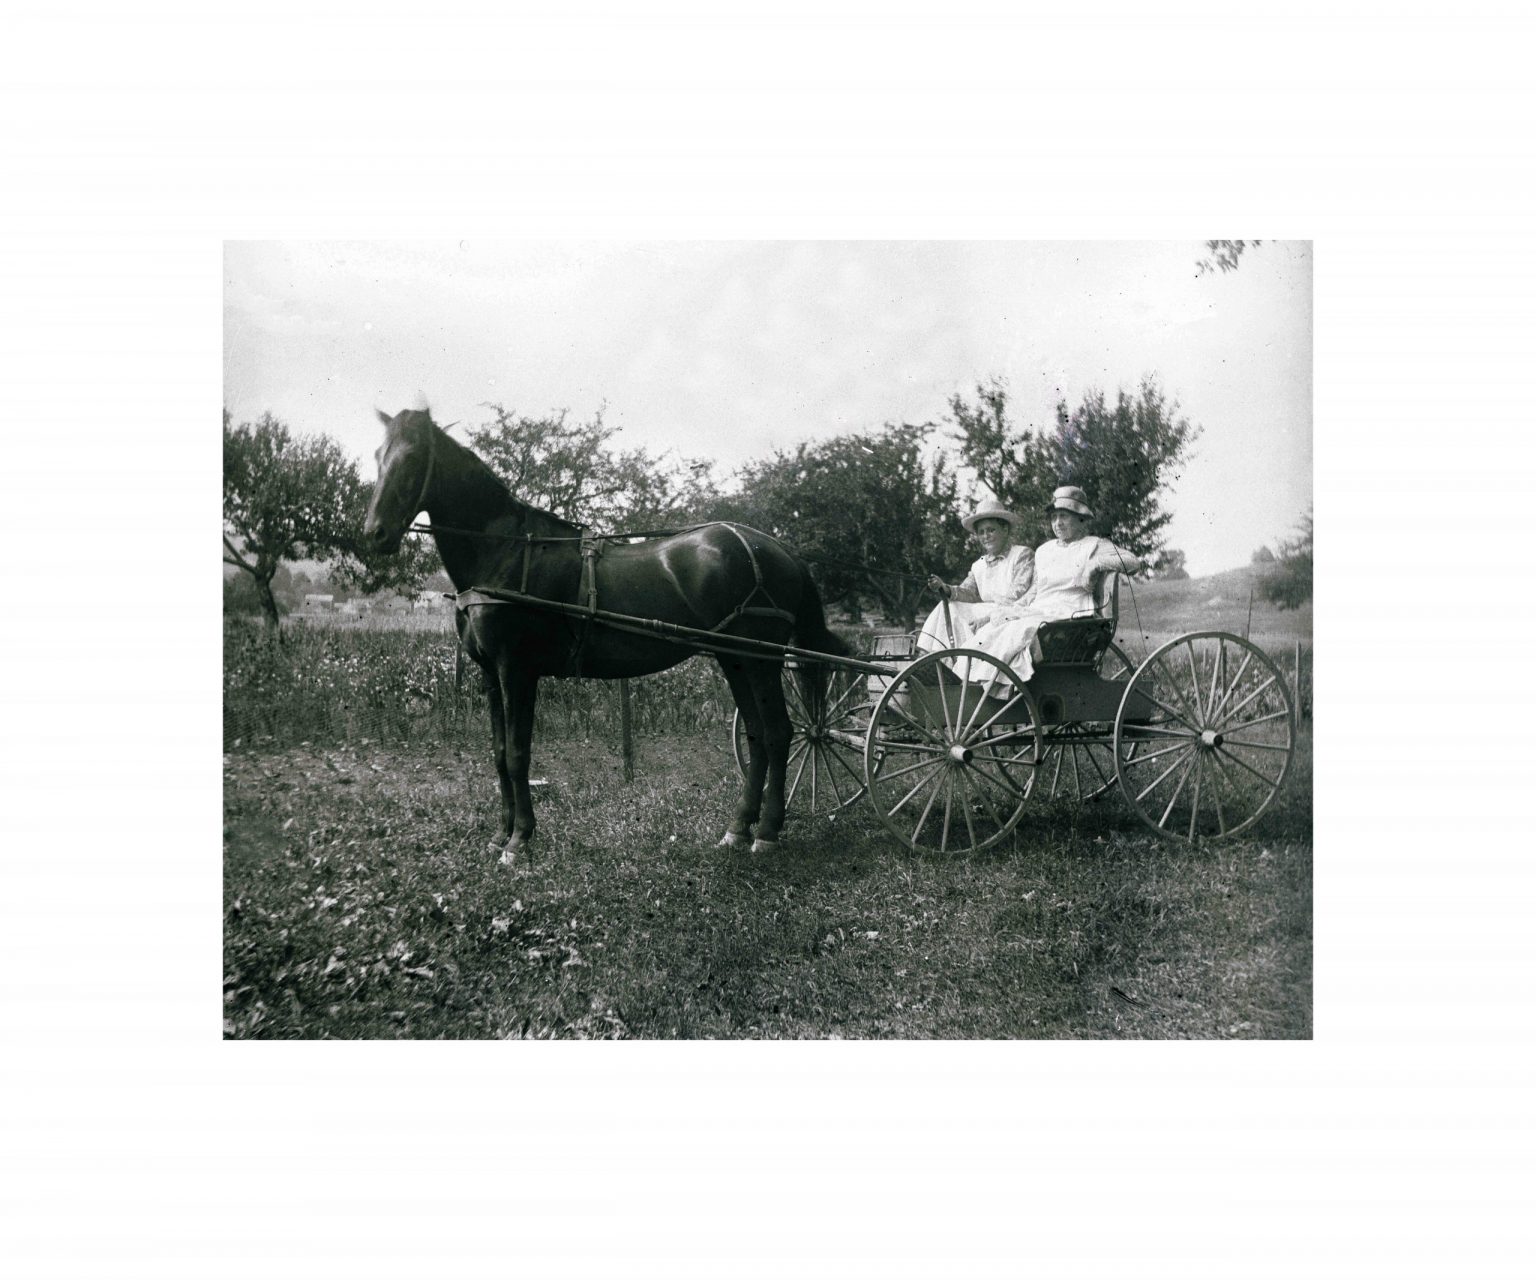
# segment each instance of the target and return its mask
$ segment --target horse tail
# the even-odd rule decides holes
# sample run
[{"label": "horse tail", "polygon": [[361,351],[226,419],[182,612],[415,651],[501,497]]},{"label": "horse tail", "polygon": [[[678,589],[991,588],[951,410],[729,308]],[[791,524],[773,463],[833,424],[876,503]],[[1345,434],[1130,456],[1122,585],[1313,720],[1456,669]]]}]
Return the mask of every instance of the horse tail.
[{"label": "horse tail", "polygon": [[[853,652],[846,643],[828,628],[820,593],[807,567],[799,562],[802,581],[800,606],[794,620],[793,635],[797,647],[837,657],[851,657]],[[819,719],[825,696],[829,669],[826,663],[803,659],[796,663],[795,673],[806,708],[814,719]]]}]

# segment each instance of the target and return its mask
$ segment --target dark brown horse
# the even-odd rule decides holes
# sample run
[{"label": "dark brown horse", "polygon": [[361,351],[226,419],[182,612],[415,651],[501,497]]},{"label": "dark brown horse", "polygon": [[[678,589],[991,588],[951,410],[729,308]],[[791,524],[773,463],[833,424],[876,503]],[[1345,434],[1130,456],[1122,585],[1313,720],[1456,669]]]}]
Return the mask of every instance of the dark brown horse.
[{"label": "dark brown horse", "polygon": [[[486,675],[508,864],[536,830],[528,779],[537,683],[542,676],[631,677],[659,672],[695,656],[699,647],[651,634],[638,634],[589,618],[469,595],[476,588],[518,592],[545,600],[714,632],[723,646],[740,637],[842,656],[849,651],[826,627],[820,597],[804,565],[775,539],[745,526],[715,523],[635,544],[582,538],[581,527],[519,501],[479,458],[445,434],[424,410],[405,410],[391,418],[379,412],[387,434],[377,456],[380,477],[366,516],[365,536],[375,551],[394,553],[419,511],[429,512],[436,547],[460,598],[456,618],[460,641]],[[790,725],[781,684],[782,656],[716,654],[747,729],[750,750],[741,799],[721,845],[751,843],[754,853],[773,847],[782,829]],[[797,666],[809,706],[819,705],[826,677],[823,665],[806,661]]]}]

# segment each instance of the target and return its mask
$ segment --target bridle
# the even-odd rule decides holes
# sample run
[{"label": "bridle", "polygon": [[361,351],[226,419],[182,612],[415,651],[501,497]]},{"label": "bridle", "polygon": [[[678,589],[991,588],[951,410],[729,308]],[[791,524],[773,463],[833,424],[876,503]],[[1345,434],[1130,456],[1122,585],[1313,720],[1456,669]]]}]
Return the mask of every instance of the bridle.
[{"label": "bridle", "polygon": [[428,449],[428,457],[416,500],[410,508],[409,520],[414,523],[416,515],[425,508],[424,504],[427,493],[433,478],[436,463],[435,431],[439,430],[446,431],[458,423],[452,423],[445,427],[439,428],[428,419],[428,427],[426,434]]}]

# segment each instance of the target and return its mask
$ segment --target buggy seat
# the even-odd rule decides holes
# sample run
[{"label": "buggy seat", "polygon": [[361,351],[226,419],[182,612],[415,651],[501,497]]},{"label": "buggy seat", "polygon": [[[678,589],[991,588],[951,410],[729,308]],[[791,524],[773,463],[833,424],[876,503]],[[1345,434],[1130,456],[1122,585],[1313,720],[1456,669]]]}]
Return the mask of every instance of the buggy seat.
[{"label": "buggy seat", "polygon": [[1095,667],[1114,637],[1118,622],[1118,588],[1120,573],[1113,571],[1105,571],[1095,575],[1093,587],[1094,608],[1068,619],[1043,623],[1031,645],[1031,657],[1035,665]]}]

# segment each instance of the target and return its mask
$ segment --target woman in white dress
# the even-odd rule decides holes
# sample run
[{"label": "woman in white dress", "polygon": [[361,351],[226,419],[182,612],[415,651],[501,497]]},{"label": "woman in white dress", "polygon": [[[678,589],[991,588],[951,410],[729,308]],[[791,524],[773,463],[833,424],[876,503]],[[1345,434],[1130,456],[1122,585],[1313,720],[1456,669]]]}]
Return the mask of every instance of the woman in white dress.
[{"label": "woman in white dress", "polygon": [[[1010,666],[1022,680],[1028,681],[1033,673],[1030,645],[1044,622],[1065,619],[1094,610],[1093,581],[1105,571],[1140,572],[1144,562],[1106,539],[1086,534],[1093,513],[1081,488],[1066,485],[1055,490],[1047,509],[1055,539],[1040,546],[1033,555],[1032,587],[1020,602],[996,607],[983,625],[972,625],[965,641],[956,636],[959,645],[982,650]],[[918,645],[926,650],[940,646],[927,644],[927,623],[924,634]]]},{"label": "woman in white dress", "polygon": [[955,646],[970,646],[975,632],[992,622],[999,607],[1019,604],[1027,596],[1033,581],[1033,554],[1029,547],[1013,543],[1013,531],[1021,522],[1018,516],[993,499],[980,504],[970,515],[961,517],[962,525],[978,540],[983,553],[960,584],[948,585],[935,575],[928,578],[927,587],[948,598],[954,635],[952,642],[945,626],[943,604],[932,610],[919,632],[918,649],[923,652]]}]

